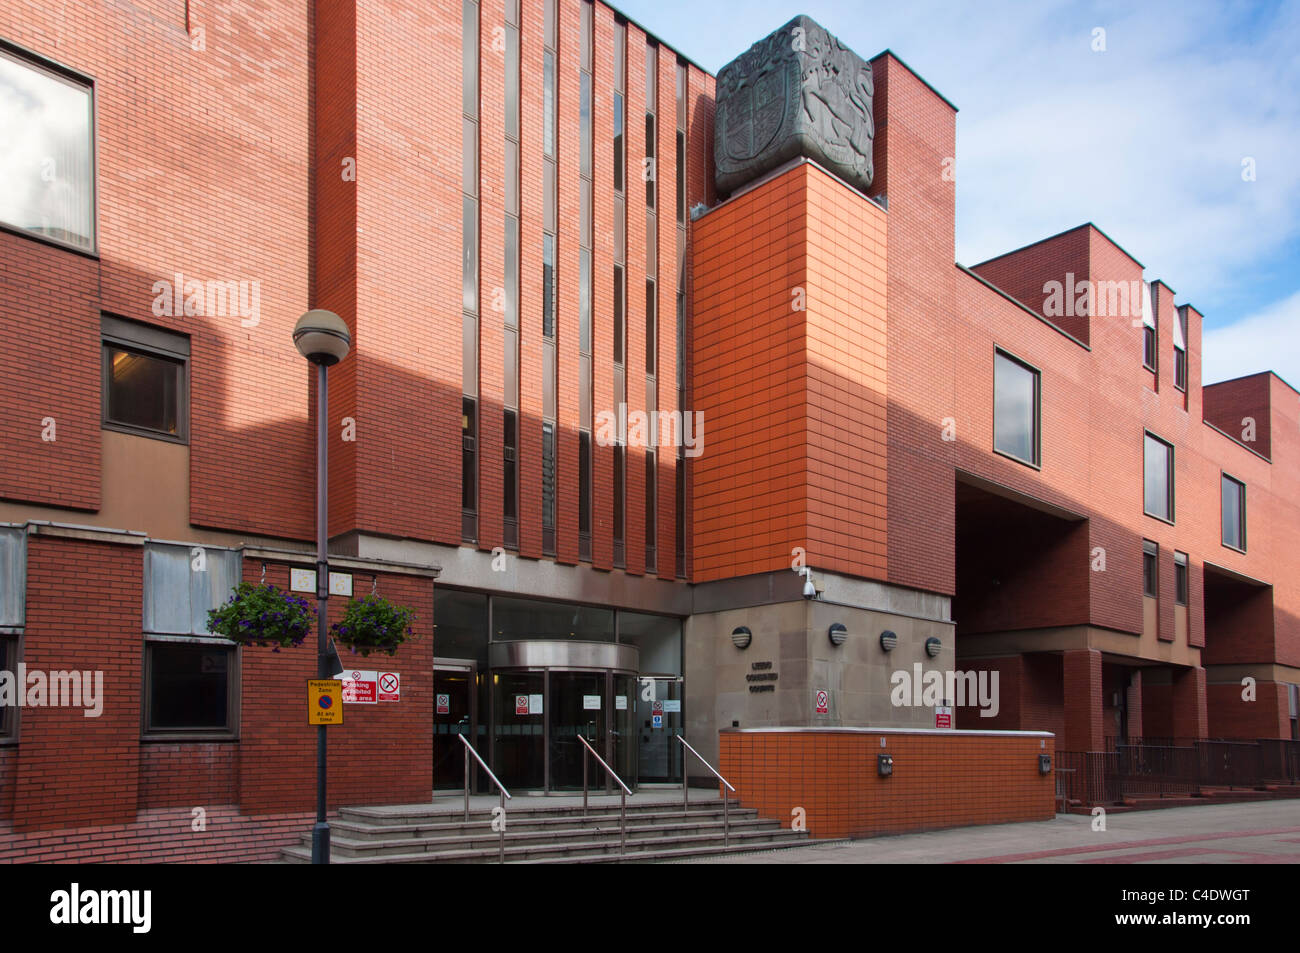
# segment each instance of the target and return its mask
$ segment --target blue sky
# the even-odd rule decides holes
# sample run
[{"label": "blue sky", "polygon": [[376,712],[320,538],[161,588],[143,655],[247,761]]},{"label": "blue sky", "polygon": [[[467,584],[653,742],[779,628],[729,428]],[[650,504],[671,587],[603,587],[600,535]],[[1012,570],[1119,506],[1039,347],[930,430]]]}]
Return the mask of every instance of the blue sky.
[{"label": "blue sky", "polygon": [[[615,7],[712,72],[798,13],[807,13],[865,58],[889,48],[960,109],[957,121],[957,258],[968,265],[1090,220],[1145,265],[1147,279],[1160,278],[1205,314],[1205,382],[1271,369],[1300,389],[1300,55],[1300,4],[1191,3],[941,2],[872,3],[850,0],[750,0],[739,4],[705,0],[614,0]],[[1254,159],[1255,181],[1243,181],[1243,159]],[[1092,50],[1096,27],[1105,30],[1105,51]]]}]

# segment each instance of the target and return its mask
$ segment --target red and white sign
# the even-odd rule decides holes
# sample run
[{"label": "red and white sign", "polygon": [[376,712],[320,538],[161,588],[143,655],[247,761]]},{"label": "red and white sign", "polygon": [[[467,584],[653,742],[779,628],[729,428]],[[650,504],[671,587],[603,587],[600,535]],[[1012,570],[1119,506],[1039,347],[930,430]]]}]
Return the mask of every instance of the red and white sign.
[{"label": "red and white sign", "polygon": [[385,702],[400,702],[400,674],[395,672],[380,672],[378,676],[378,701]]},{"label": "red and white sign", "polygon": [[652,716],[657,715],[662,716],[664,712],[664,705],[663,701],[654,701],[652,704]]},{"label": "red and white sign", "polygon": [[825,690],[818,690],[816,693],[816,714],[828,714],[828,692]]},{"label": "red and white sign", "polygon": [[436,710],[438,714],[449,714],[449,694],[438,694],[436,697]]},{"label": "red and white sign", "polygon": [[342,683],[342,701],[346,704],[373,704],[377,703],[378,687],[378,673],[374,671],[348,669],[338,676]]},{"label": "red and white sign", "polygon": [[952,729],[952,721],[952,711],[951,707],[941,707],[936,708],[935,725],[936,728]]},{"label": "red and white sign", "polygon": [[515,695],[515,707],[516,715],[527,715],[529,712],[529,695]]}]

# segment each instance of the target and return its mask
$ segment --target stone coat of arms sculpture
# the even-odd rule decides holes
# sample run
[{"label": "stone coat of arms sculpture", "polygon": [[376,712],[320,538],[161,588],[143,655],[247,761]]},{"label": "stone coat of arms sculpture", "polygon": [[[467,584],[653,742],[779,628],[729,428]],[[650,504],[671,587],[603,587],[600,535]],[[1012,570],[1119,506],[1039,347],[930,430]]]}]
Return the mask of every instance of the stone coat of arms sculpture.
[{"label": "stone coat of arms sculpture", "polygon": [[871,186],[874,125],[872,114],[873,84],[871,66],[810,18],[801,14],[724,67],[717,76],[715,126],[715,181],[719,191],[725,194],[798,156],[807,156],[864,192]]}]

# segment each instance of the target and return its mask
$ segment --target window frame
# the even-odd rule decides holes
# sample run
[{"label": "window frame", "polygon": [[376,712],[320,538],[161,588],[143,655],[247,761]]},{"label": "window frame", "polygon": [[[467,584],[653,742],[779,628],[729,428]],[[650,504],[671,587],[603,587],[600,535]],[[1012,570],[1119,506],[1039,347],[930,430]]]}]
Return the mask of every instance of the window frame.
[{"label": "window frame", "polygon": [[[145,633],[142,646],[141,665],[143,683],[140,705],[140,742],[217,741],[240,741],[241,714],[240,707],[242,663],[242,647],[233,641],[218,637],[189,636]],[[226,728],[200,727],[189,729],[172,727],[156,728],[151,724],[151,706],[154,674],[153,670],[152,647],[164,644],[183,644],[199,647],[225,648],[228,654],[226,720]]]},{"label": "window frame", "polygon": [[[1247,512],[1246,483],[1221,470],[1220,493],[1220,504],[1221,514],[1220,525],[1222,546],[1235,552],[1245,554],[1247,550]],[[1223,493],[1224,481],[1230,481],[1238,486],[1239,494],[1239,502],[1237,526],[1241,543],[1240,547],[1231,544],[1223,538]]]},{"label": "window frame", "polygon": [[50,59],[0,37],[0,56],[5,56],[24,67],[48,74],[55,80],[77,87],[84,87],[88,97],[90,143],[88,151],[90,166],[89,178],[90,238],[89,247],[81,247],[65,240],[0,220],[0,230],[62,249],[93,259],[99,259],[98,232],[98,119],[94,77]]},{"label": "window frame", "polygon": [[[1143,539],[1143,598],[1150,598],[1159,599],[1159,544],[1151,540]],[[1152,561],[1152,571],[1150,575],[1150,585],[1149,587],[1146,569],[1148,556]]]},{"label": "window frame", "polygon": [[[1176,471],[1174,445],[1148,430],[1143,430],[1143,511],[1146,516],[1171,525],[1175,525],[1176,511],[1175,477]],[[1168,517],[1148,511],[1146,505],[1146,442],[1148,438],[1165,446],[1168,452],[1166,457],[1167,499]]]},{"label": "window frame", "polygon": [[1188,607],[1190,599],[1190,577],[1188,557],[1186,553],[1174,550],[1175,578],[1175,606]]},{"label": "window frame", "polygon": [[[140,324],[106,314],[101,317],[100,347],[101,355],[101,429],[124,433],[172,443],[188,445],[190,441],[191,347],[188,337],[162,328]],[[109,413],[111,370],[111,352],[114,348],[179,364],[180,370],[177,376],[177,408],[178,430],[176,434],[110,419]]]},{"label": "window frame", "polygon": [[[16,673],[18,665],[23,656],[23,628],[0,627],[0,646],[12,646],[12,659],[7,649],[0,659],[0,670],[7,670]],[[20,728],[22,704],[0,708],[0,747],[19,744]],[[18,686],[19,691],[23,690],[23,686]]]},{"label": "window frame", "polygon": [[[993,394],[992,399],[992,449],[995,454],[1037,470],[1042,470],[1042,436],[1041,432],[1042,378],[1040,369],[1018,357],[1004,348],[995,345],[994,352]],[[997,382],[998,358],[1000,357],[1030,372],[1033,378],[1033,418],[1032,451],[1034,460],[1027,460],[998,447]]]}]

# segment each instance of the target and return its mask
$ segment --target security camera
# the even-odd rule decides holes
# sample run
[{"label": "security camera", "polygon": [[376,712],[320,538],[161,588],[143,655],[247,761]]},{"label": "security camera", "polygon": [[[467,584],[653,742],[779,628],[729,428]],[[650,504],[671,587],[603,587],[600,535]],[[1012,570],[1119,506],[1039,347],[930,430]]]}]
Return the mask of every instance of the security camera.
[{"label": "security camera", "polygon": [[812,599],[817,598],[817,590],[813,581],[810,573],[805,574],[805,580],[802,591],[805,598]]}]

